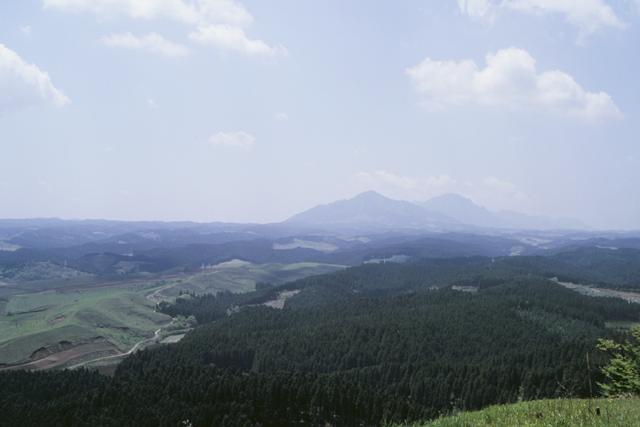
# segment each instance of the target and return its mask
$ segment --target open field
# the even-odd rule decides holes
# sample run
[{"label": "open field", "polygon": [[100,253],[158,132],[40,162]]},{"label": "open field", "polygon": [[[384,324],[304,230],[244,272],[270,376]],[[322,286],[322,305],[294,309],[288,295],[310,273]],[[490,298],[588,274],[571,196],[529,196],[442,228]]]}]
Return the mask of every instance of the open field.
[{"label": "open field", "polygon": [[636,292],[622,291],[612,289],[602,288],[567,282],[562,282],[554,278],[553,281],[569,289],[571,289],[584,295],[595,297],[611,297],[620,298],[632,303],[640,303],[640,293]]},{"label": "open field", "polygon": [[129,352],[156,342],[174,342],[190,328],[184,325],[178,327],[169,316],[155,312],[157,302],[174,299],[183,291],[200,294],[224,291],[239,293],[252,291],[260,281],[277,284],[316,274],[328,273],[343,268],[339,266],[311,263],[258,265],[240,261],[232,261],[203,269],[200,273],[189,275],[176,275],[121,281],[100,281],[91,276],[83,283],[81,279],[43,281],[11,284],[15,294],[5,294],[0,300],[0,368],[18,365],[36,369],[77,365],[100,359],[113,363]]},{"label": "open field", "polygon": [[314,275],[329,273],[342,269],[343,266],[308,262],[304,263],[282,264],[254,264],[237,260],[235,260],[204,268],[201,273],[181,278],[166,284],[161,288],[150,294],[149,299],[155,302],[174,299],[182,292],[188,292],[198,294],[216,293],[222,291],[230,291],[236,293],[254,291],[257,283],[268,283],[276,285]]},{"label": "open field", "polygon": [[506,427],[518,426],[527,427],[578,426],[587,427],[634,427],[640,425],[640,399],[563,399],[526,402],[510,405],[499,405],[475,412],[463,412],[453,416],[445,417],[429,423],[414,425],[426,427],[479,427],[483,426]]},{"label": "open field", "polygon": [[138,289],[125,285],[121,287],[66,291],[50,291],[15,296],[10,298],[0,319],[0,363],[11,364],[39,358],[59,351],[66,347],[74,347],[102,340],[112,345],[117,352],[126,351],[138,341],[147,337],[160,327],[171,322],[169,316],[155,312],[153,303],[144,298],[144,288]]},{"label": "open field", "polygon": [[33,370],[69,367],[69,363],[74,363],[80,360],[88,358],[93,359],[99,357],[118,357],[120,354],[117,349],[113,345],[106,341],[98,341],[100,342],[81,344],[76,346],[72,346],[68,349],[55,353],[49,355],[31,362],[13,366],[7,369],[33,369]]},{"label": "open field", "polygon": [[338,246],[327,242],[311,241],[302,239],[295,238],[291,242],[285,243],[273,243],[273,249],[278,250],[289,250],[299,248],[312,249],[323,252],[329,253],[338,250]]}]

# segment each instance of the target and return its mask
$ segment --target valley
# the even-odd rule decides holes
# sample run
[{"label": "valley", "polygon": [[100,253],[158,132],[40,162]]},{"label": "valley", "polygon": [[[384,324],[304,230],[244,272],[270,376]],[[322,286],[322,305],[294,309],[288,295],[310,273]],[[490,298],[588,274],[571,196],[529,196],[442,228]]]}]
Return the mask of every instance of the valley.
[{"label": "valley", "polygon": [[640,0],[408,0],[404,1],[92,0],[0,0],[0,427],[639,427],[640,417],[640,111]]},{"label": "valley", "polygon": [[[0,253],[0,404],[15,417],[28,417],[32,425],[63,424],[69,415],[90,425],[287,425],[294,418],[304,425],[398,425],[424,422],[460,411],[480,410],[494,404],[555,398],[594,398],[608,358],[596,348],[599,339],[621,340],[640,322],[640,236],[635,233],[500,228],[506,218],[469,205],[470,201],[448,197],[424,206],[368,193],[317,208],[278,224],[119,223],[115,222],[31,221],[23,228],[13,220],[8,231],[0,227],[5,243],[21,247]],[[82,404],[88,400],[103,402],[99,408]],[[444,208],[453,199],[457,208],[449,212]]]}]

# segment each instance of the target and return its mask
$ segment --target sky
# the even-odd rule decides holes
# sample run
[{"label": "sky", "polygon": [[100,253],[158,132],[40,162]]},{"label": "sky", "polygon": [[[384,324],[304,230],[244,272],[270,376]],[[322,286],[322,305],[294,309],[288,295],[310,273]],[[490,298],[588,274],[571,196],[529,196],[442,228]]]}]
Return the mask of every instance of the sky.
[{"label": "sky", "polygon": [[4,0],[0,2],[0,218],[44,217],[251,222],[275,222],[315,205],[349,197],[366,190],[376,190],[392,198],[419,201],[445,193],[459,193],[492,210],[510,210],[556,217],[574,217],[595,228],[640,230],[640,0],[405,0],[401,1],[287,0]]}]

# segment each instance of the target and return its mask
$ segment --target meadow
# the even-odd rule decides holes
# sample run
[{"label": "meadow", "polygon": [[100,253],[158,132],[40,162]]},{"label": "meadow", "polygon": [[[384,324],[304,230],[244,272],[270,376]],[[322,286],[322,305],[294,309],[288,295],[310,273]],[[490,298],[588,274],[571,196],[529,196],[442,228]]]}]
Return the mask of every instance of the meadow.
[{"label": "meadow", "polygon": [[[76,277],[65,286],[58,281],[38,281],[41,291],[28,282],[24,288],[27,292],[4,296],[0,304],[0,367],[32,362],[33,360],[64,353],[64,360],[53,359],[47,366],[67,366],[72,363],[125,353],[138,343],[156,337],[163,339],[170,335],[161,331],[170,328],[172,318],[155,310],[157,302],[171,301],[182,293],[201,294],[229,291],[235,293],[254,291],[257,283],[279,284],[311,275],[335,271],[342,266],[311,263],[258,265],[240,261],[231,261],[215,266],[204,267],[201,272],[195,274],[152,277],[127,281],[101,282],[93,277],[88,277],[84,283]],[[86,352],[69,352],[69,348],[86,347]],[[22,284],[13,284],[13,290]]]},{"label": "meadow", "polygon": [[430,423],[413,425],[415,427],[480,427],[484,426],[503,427],[519,426],[524,427],[580,426],[585,427],[634,427],[640,425],[640,400],[636,398],[631,399],[559,399],[524,402],[510,405],[496,405],[480,411],[470,412],[463,412],[456,415],[441,418]]}]

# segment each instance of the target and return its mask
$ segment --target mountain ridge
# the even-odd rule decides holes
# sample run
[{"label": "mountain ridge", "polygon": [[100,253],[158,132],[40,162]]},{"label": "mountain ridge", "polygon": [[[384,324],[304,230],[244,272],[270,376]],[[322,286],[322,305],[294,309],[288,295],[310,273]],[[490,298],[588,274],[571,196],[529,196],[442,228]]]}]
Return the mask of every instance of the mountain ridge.
[{"label": "mountain ridge", "polygon": [[285,220],[284,224],[310,226],[349,227],[360,228],[364,227],[383,228],[411,228],[434,229],[440,228],[446,225],[454,225],[458,222],[443,214],[431,211],[411,202],[392,199],[374,191],[368,191],[359,194],[349,199],[338,200],[330,203],[316,206],[295,215]]},{"label": "mountain ridge", "polygon": [[525,230],[538,230],[583,229],[588,228],[578,221],[570,219],[560,219],[529,215],[511,211],[492,211],[459,194],[451,193],[441,195],[422,202],[414,202],[392,199],[374,191],[366,191],[348,199],[344,199],[316,206],[294,215],[285,220],[282,224],[312,227],[333,228],[337,227],[391,229],[421,229],[433,231],[472,230],[478,228]]}]

